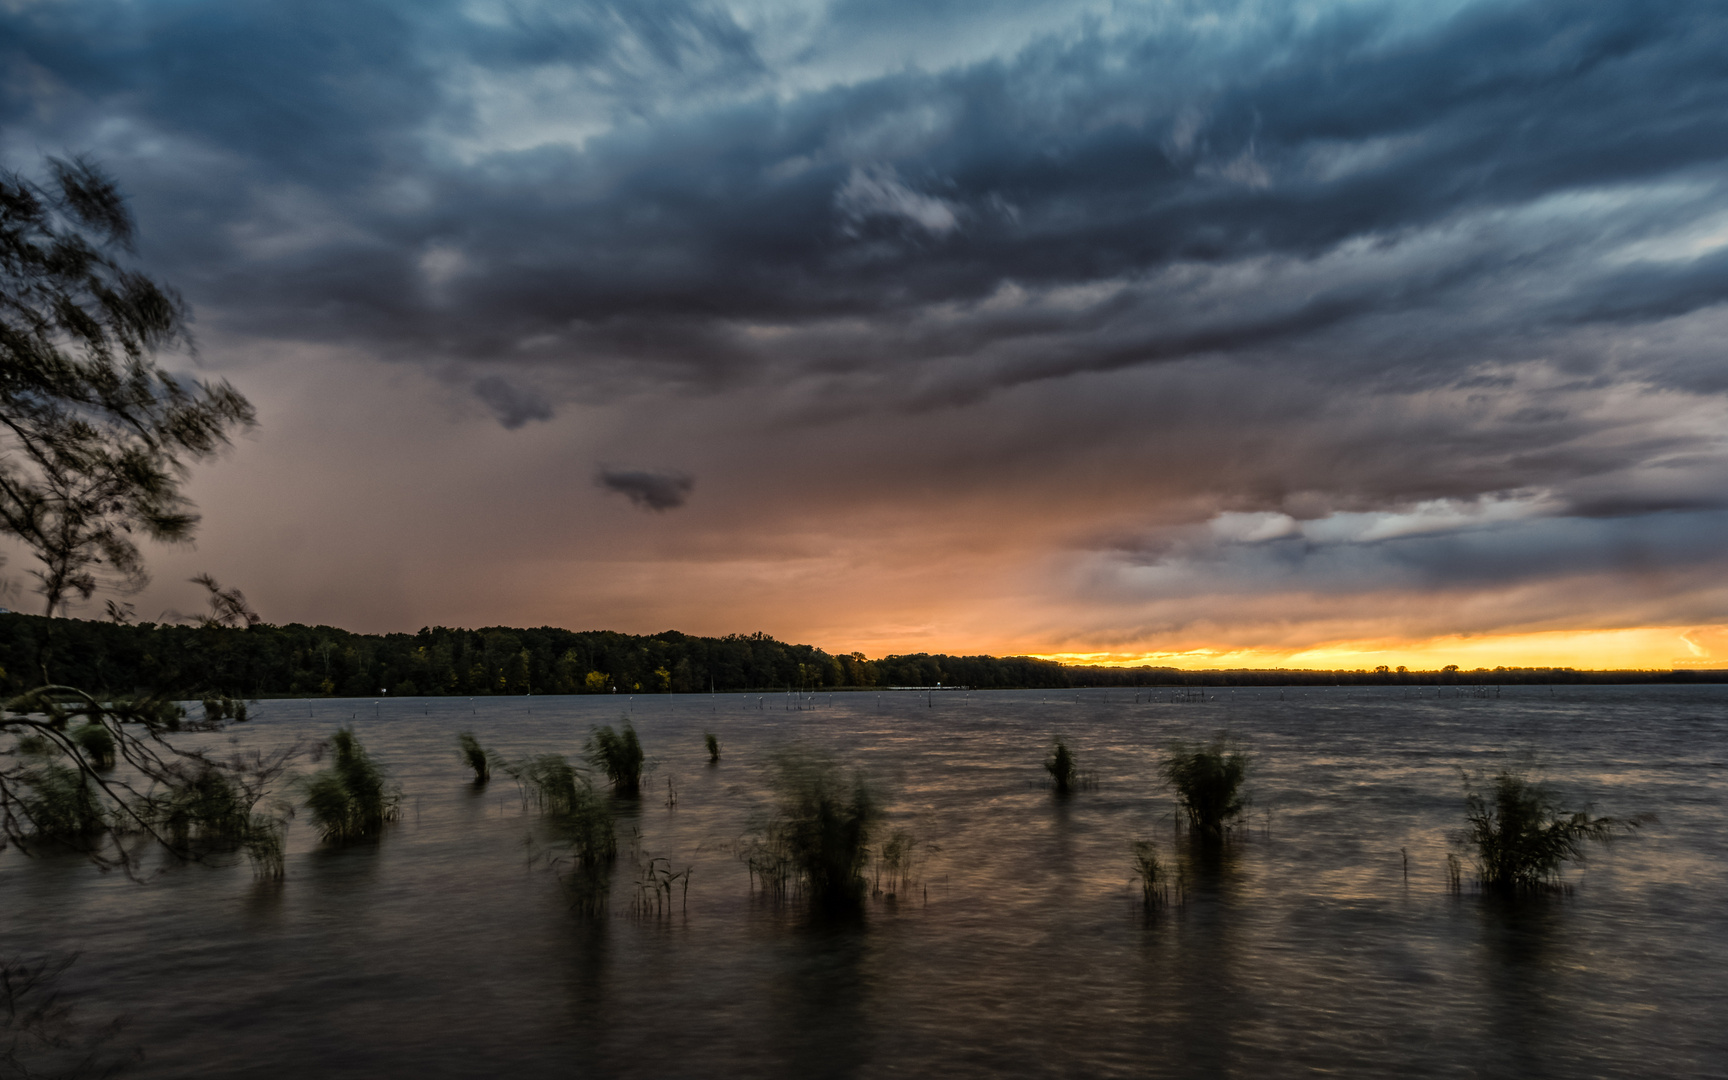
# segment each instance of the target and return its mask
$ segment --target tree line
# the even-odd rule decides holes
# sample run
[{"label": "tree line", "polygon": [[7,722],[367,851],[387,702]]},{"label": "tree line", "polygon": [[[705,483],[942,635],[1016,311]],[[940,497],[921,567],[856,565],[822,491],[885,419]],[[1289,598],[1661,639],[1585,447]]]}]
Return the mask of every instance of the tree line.
[{"label": "tree line", "polygon": [[704,637],[672,631],[649,635],[551,628],[424,628],[416,633],[359,634],[331,626],[127,623],[0,614],[0,682],[11,695],[49,684],[76,686],[101,694],[128,694],[145,690],[255,698],[287,696],[403,696],[778,691],[957,686],[979,689],[1055,689],[1097,687],[1404,685],[1489,685],[1722,681],[1724,673],[1684,671],[1579,671],[1568,668],[1443,669],[1439,671],[1181,670],[1169,667],[1104,667],[1067,665],[1037,658],[917,654],[868,659],[861,653],[832,654],[810,645],[784,643],[762,633]]}]

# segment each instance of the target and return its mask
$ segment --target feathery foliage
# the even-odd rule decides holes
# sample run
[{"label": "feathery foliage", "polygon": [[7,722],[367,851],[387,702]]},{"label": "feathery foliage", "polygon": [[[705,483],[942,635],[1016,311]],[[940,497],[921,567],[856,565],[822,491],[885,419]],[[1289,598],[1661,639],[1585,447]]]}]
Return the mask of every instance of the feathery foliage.
[{"label": "feathery foliage", "polygon": [[1557,794],[1547,786],[1530,780],[1520,768],[1505,768],[1496,773],[1490,785],[1460,769],[1466,800],[1466,827],[1454,839],[1473,854],[1483,890],[1509,895],[1558,890],[1563,863],[1584,860],[1584,844],[1611,841],[1617,833],[1637,827],[1637,822],[1605,817],[1591,817],[1588,812],[1562,809]]},{"label": "feathery foliage", "polygon": [[395,820],[399,811],[400,794],[388,781],[382,768],[372,761],[354,733],[347,729],[339,729],[328,742],[333,758],[331,765],[303,782],[305,803],[324,842],[341,843],[376,838],[387,823]]},{"label": "feathery foliage", "polygon": [[610,890],[612,868],[617,856],[616,828],[611,802],[596,793],[586,773],[572,766],[562,755],[547,753],[505,767],[522,790],[525,801],[532,798],[556,844],[567,854],[546,860],[552,866],[568,865],[568,872],[561,875],[577,912],[595,916],[605,911]]},{"label": "feathery foliage", "polygon": [[192,859],[238,850],[253,851],[254,844],[280,835],[281,821],[254,811],[297,750],[293,746],[273,754],[234,755],[226,760],[173,747],[164,737],[183,728],[183,712],[176,702],[158,697],[123,697],[104,701],[67,686],[45,686],[7,702],[0,712],[0,736],[11,736],[10,745],[0,742],[0,844],[13,841],[28,850],[43,844],[79,849],[102,866],[119,866],[134,873],[137,845],[126,842],[129,835],[147,834],[176,857]]},{"label": "feathery foliage", "polygon": [[609,725],[600,726],[593,731],[586,745],[585,756],[589,763],[604,772],[616,793],[620,795],[633,796],[638,793],[644,764],[644,755],[636,733],[628,720],[623,720],[617,732]]},{"label": "feathery foliage", "polygon": [[199,518],[180,491],[189,463],[208,459],[229,441],[230,431],[254,423],[252,406],[226,382],[200,383],[164,371],[153,358],[159,349],[189,343],[187,308],[176,293],[125,265],[136,228],[116,186],[89,161],[49,159],[50,184],[38,184],[10,172],[0,172],[0,531],[18,538],[42,564],[35,575],[49,616],[104,586],[134,592],[148,580],[136,537],[173,541],[191,537]]},{"label": "feathery foliage", "polygon": [[476,785],[483,785],[489,781],[497,755],[484,749],[471,732],[461,732],[458,737],[460,758],[474,773]]},{"label": "feathery foliage", "polygon": [[1055,792],[1059,796],[1069,795],[1076,786],[1078,777],[1075,757],[1059,737],[1055,739],[1051,755],[1044,763],[1044,767],[1051,776]]},{"label": "feathery foliage", "polygon": [[1193,835],[1204,842],[1217,842],[1223,839],[1232,821],[1242,813],[1247,804],[1241,788],[1248,772],[1248,758],[1222,734],[1208,744],[1176,744],[1161,764],[1161,776],[1176,793]]},{"label": "feathery foliage", "polygon": [[1134,879],[1141,883],[1144,906],[1148,909],[1160,907],[1168,901],[1167,871],[1158,857],[1156,845],[1152,841],[1138,840],[1132,843],[1132,852],[1135,871]]},{"label": "feathery foliage", "polygon": [[782,884],[794,880],[815,908],[838,912],[855,908],[863,901],[867,884],[863,874],[869,861],[871,836],[880,818],[877,798],[862,774],[854,771],[848,778],[829,757],[787,750],[773,760],[771,782],[777,798],[774,813],[760,831],[760,840],[751,853],[768,869],[778,871]]}]

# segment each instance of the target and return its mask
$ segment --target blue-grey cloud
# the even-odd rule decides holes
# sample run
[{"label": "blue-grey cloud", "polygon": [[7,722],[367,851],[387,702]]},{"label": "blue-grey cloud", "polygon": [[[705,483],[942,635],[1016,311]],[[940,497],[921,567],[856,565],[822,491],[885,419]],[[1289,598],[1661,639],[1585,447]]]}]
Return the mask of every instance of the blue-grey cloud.
[{"label": "blue-grey cloud", "polygon": [[[149,267],[185,290],[207,325],[238,337],[331,344],[460,376],[505,428],[588,415],[565,402],[734,400],[751,403],[729,438],[776,437],[775,421],[853,432],[797,462],[851,498],[890,497],[905,477],[1035,505],[1061,469],[1081,488],[1108,473],[1115,499],[1153,507],[1138,527],[1116,511],[1074,529],[1084,551],[1098,530],[1133,534],[1101,556],[1137,568],[1157,553],[1345,590],[1351,565],[1372,581],[1438,588],[1539,573],[1541,559],[1503,553],[1557,544],[1553,572],[1610,572],[1633,532],[1689,567],[1710,564],[1694,528],[1724,508],[1719,422],[1728,376],[1719,343],[1728,323],[1728,10],[1701,0],[1318,4],[853,4],[747,16],[701,0],[557,4],[327,4],[285,10],[198,0],[169,7],[84,0],[0,10],[0,152],[18,166],[42,149],[92,151],[135,196]],[[1231,512],[1313,520],[1496,500],[1528,500],[1532,517],[1450,538],[1227,541],[1207,556],[1183,533]],[[683,504],[688,476],[602,469],[599,484],[653,510]],[[655,453],[677,461],[700,436],[667,424]]]},{"label": "blue-grey cloud", "polygon": [[478,379],[473,386],[474,394],[490,408],[502,426],[511,430],[518,429],[530,421],[546,421],[552,419],[554,412],[551,404],[541,392],[519,385],[501,376],[490,375]]},{"label": "blue-grey cloud", "polygon": [[683,506],[693,490],[695,478],[677,471],[601,466],[596,475],[596,484],[607,490],[625,495],[637,506],[647,510],[662,511]]}]

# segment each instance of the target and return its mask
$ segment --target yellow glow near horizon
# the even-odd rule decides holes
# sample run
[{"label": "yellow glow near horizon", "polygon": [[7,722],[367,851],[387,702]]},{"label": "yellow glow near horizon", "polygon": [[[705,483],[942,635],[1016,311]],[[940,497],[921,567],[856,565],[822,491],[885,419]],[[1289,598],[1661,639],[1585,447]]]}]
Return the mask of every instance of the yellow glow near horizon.
[{"label": "yellow glow near horizon", "polygon": [[1079,665],[1116,666],[1164,666],[1188,669],[1281,668],[1316,670],[1350,670],[1405,666],[1414,670],[1435,670],[1454,663],[1462,669],[1505,667],[1566,667],[1601,670],[1624,669],[1728,668],[1728,625],[1653,627],[1492,635],[1454,635],[1421,640],[1365,640],[1332,642],[1306,649],[1286,650],[1254,648],[1204,647],[1172,651],[1158,650],[1042,653],[1039,658]]}]

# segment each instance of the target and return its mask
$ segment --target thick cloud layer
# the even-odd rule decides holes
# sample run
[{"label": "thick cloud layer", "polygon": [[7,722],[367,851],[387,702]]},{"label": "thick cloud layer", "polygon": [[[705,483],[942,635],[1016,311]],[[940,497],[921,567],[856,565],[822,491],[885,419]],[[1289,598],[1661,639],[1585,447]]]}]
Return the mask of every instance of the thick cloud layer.
[{"label": "thick cloud layer", "polygon": [[[1723,559],[1710,539],[1728,506],[1723,331],[1728,328],[1728,15],[1709,2],[1216,4],[511,4],[145,5],[95,1],[14,5],[0,12],[0,149],[15,168],[60,148],[92,152],[135,194],[149,268],[188,293],[205,326],[204,361],[267,396],[274,366],[317,363],[326,392],[379,384],[374,408],[418,416],[417,437],[458,446],[486,495],[439,482],[414,513],[435,516],[501,498],[520,572],[569,576],[568,600],[498,600],[497,566],[460,601],[463,554],[407,523],[377,539],[440,589],[421,606],[367,595],[378,575],[355,568],[352,612],[282,611],[278,617],[388,621],[543,621],[732,631],[742,611],[773,632],[935,647],[1135,650],[1256,640],[1281,647],[1362,637],[1728,623],[1712,579]],[[697,462],[705,497],[676,514],[614,518],[597,502],[578,533],[535,508],[618,493],[657,511],[684,503],[687,476],[603,469],[596,491],[567,463],[627,459]],[[379,484],[414,483],[427,453],[326,429]],[[250,595],[310,596],[263,561],[227,554]],[[256,454],[310,455],[316,420],[263,440]],[[287,419],[330,402],[283,397]],[[226,510],[205,496],[211,531]]]}]

